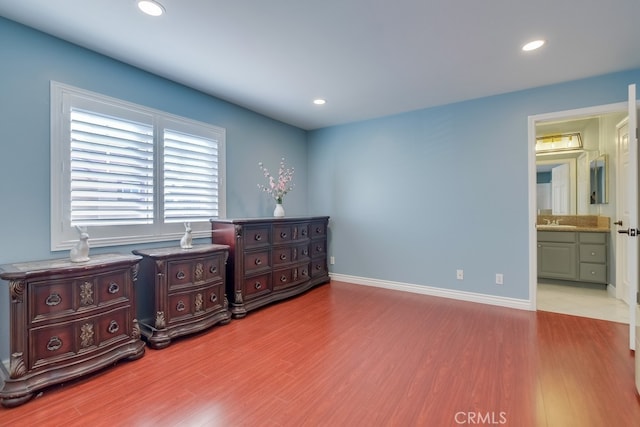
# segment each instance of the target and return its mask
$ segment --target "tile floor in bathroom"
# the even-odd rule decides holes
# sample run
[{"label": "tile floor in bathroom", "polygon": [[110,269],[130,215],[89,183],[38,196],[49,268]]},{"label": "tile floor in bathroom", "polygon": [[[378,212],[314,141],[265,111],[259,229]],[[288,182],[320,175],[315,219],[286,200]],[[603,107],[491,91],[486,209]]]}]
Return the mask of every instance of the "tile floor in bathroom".
[{"label": "tile floor in bathroom", "polygon": [[629,323],[629,309],[627,304],[613,297],[604,289],[568,285],[545,283],[539,282],[537,290],[537,309],[539,310],[599,319],[622,323]]}]

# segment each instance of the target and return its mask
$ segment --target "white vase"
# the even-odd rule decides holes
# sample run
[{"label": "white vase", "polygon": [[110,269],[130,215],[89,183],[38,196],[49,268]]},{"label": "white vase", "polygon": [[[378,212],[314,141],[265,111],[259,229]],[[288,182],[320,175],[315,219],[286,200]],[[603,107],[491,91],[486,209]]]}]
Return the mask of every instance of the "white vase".
[{"label": "white vase", "polygon": [[282,204],[281,203],[277,203],[273,214],[274,217],[283,217],[285,216],[285,212]]}]

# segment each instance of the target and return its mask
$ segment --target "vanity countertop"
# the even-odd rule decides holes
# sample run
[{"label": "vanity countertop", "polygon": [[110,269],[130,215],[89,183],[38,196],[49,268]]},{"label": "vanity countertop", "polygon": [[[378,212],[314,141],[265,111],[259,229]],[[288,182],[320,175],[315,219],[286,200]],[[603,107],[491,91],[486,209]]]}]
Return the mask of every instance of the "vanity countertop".
[{"label": "vanity countertop", "polygon": [[602,232],[609,233],[610,229],[607,227],[582,226],[558,225],[551,225],[537,224],[536,227],[538,231],[565,231],[588,232]]},{"label": "vanity countertop", "polygon": [[591,215],[538,215],[536,227],[538,231],[565,231],[588,232],[599,232],[610,233],[610,217]]}]

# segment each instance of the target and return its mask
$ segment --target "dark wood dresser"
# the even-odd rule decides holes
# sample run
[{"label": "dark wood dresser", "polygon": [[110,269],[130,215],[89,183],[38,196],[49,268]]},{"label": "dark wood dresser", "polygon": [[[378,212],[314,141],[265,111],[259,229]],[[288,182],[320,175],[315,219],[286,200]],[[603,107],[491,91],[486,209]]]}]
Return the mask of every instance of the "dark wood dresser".
[{"label": "dark wood dresser", "polygon": [[136,288],[137,296],[137,307],[141,330],[150,347],[158,349],[168,346],[173,338],[204,330],[218,323],[225,324],[231,319],[225,294],[226,264],[229,252],[229,246],[215,244],[195,245],[190,249],[183,249],[179,247],[160,248],[144,250],[134,250],[134,254],[142,256],[138,281]]},{"label": "dark wood dresser", "polygon": [[136,270],[140,257],[131,255],[107,254],[91,256],[89,261],[82,263],[74,263],[66,259],[9,264],[0,266],[0,278],[8,281],[10,310],[10,356],[8,370],[1,364],[4,381],[0,394],[3,407],[13,407],[26,402],[39,389],[76,378],[110,365],[121,359],[136,359],[144,355],[145,347],[135,315],[135,298],[134,285]]},{"label": "dark wood dresser", "polygon": [[211,220],[212,228],[212,242],[230,246],[230,256],[227,265],[227,294],[230,299],[230,310],[234,318],[244,317],[248,311],[301,293],[315,286],[329,281],[327,262],[327,233],[329,217],[325,216],[312,217],[261,218],[249,219],[227,219]]}]

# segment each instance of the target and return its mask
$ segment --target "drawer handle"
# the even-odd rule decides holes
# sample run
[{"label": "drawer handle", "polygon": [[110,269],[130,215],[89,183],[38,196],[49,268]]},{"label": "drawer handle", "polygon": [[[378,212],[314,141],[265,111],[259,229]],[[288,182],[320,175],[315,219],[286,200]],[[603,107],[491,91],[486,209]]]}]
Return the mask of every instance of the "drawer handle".
[{"label": "drawer handle", "polygon": [[280,260],[285,260],[287,259],[287,255],[285,254],[281,254],[280,256]]},{"label": "drawer handle", "polygon": [[308,276],[308,271],[307,269],[303,269],[302,274],[304,276]]},{"label": "drawer handle", "polygon": [[255,261],[255,265],[261,265],[262,261],[260,258],[257,258]]},{"label": "drawer handle", "polygon": [[281,238],[284,239],[287,237],[287,233],[285,232],[281,232],[280,235]]},{"label": "drawer handle", "polygon": [[304,256],[308,255],[308,251],[305,247],[302,252]]},{"label": "drawer handle", "polygon": [[109,325],[107,329],[109,333],[113,334],[117,332],[119,330],[119,326],[117,322],[114,320],[112,320]]},{"label": "drawer handle", "polygon": [[322,230],[321,229],[320,227],[317,227],[316,230],[315,230],[317,234],[320,234]]},{"label": "drawer handle", "polygon": [[49,339],[47,346],[47,350],[51,351],[55,351],[61,348],[62,346],[62,341],[59,337],[55,336]]},{"label": "drawer handle", "polygon": [[316,265],[316,270],[320,270],[323,268],[319,265]]},{"label": "drawer handle", "polygon": [[591,255],[594,256],[597,254],[595,252],[591,252]]},{"label": "drawer handle", "polygon": [[185,306],[184,302],[181,300],[177,303],[176,308],[176,310],[180,312],[184,311],[186,307]]},{"label": "drawer handle", "polygon": [[281,275],[280,280],[281,283],[285,283],[287,280],[287,276],[285,275]]},{"label": "drawer handle", "polygon": [[307,229],[305,228],[303,228],[301,232],[302,236],[306,236],[307,234]]},{"label": "drawer handle", "polygon": [[217,271],[217,266],[213,265],[209,268],[210,273],[216,273]]},{"label": "drawer handle", "polygon": [[117,283],[113,282],[109,285],[108,290],[108,292],[111,294],[115,294],[119,292],[119,286]]},{"label": "drawer handle", "polygon": [[260,282],[256,282],[254,285],[254,288],[257,290],[261,289],[262,285]]},{"label": "drawer handle", "polygon": [[217,295],[215,294],[211,294],[210,296],[210,300],[213,304],[214,303],[217,301]]},{"label": "drawer handle", "polygon": [[596,275],[596,272],[595,271],[591,271],[591,275]]},{"label": "drawer handle", "polygon": [[262,238],[261,234],[259,233],[257,233],[254,238],[256,241],[260,241]]},{"label": "drawer handle", "polygon": [[61,303],[63,301],[62,300],[61,296],[57,293],[53,293],[48,296],[45,302],[47,306],[55,306]]},{"label": "drawer handle", "polygon": [[321,253],[319,252],[323,252],[322,246],[316,246],[316,252]]},{"label": "drawer handle", "polygon": [[185,278],[186,276],[186,275],[183,271],[179,271],[176,275],[177,279],[181,280]]}]

